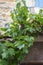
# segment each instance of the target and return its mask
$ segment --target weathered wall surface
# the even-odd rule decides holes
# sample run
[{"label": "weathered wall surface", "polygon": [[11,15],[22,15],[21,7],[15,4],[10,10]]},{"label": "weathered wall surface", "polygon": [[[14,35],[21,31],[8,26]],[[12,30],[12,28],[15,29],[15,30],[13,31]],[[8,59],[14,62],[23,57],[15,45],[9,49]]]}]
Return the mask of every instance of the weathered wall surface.
[{"label": "weathered wall surface", "polygon": [[0,0],[0,2],[4,2],[2,1],[7,2],[14,2],[16,0]]},{"label": "weathered wall surface", "polygon": [[0,0],[0,28],[2,25],[3,27],[6,22],[11,22],[10,13],[10,12],[15,6],[15,0]]},{"label": "weathered wall surface", "polygon": [[[10,11],[15,8],[15,4],[16,4],[15,1],[17,1],[17,0],[0,0],[0,27],[5,25],[4,25],[6,22],[11,22],[11,18],[10,18]],[[35,12],[33,11],[34,10],[34,4],[35,4],[34,0],[26,0],[27,4],[28,7],[33,7],[30,9],[31,12]],[[18,0],[19,1],[19,0]],[[30,5],[31,4],[31,5]]]}]

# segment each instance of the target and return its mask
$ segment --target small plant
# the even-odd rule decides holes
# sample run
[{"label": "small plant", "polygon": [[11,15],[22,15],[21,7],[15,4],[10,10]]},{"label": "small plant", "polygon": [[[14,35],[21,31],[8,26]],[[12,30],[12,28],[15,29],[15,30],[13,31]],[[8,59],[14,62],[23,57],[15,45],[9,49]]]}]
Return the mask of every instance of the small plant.
[{"label": "small plant", "polygon": [[4,28],[2,28],[0,29],[5,31],[5,32],[3,36],[10,36],[11,38],[12,40],[13,38],[13,41],[9,41],[5,40],[4,42],[0,42],[0,65],[16,65],[20,64],[20,63],[23,59],[25,57],[25,53],[26,55],[29,51],[29,48],[33,45],[34,39],[34,32],[37,33],[37,32],[41,32],[42,31],[43,23],[43,19],[40,14],[29,14],[29,13],[28,9],[24,0],[22,0],[23,5],[22,7],[21,2],[18,2],[15,9],[12,11],[10,16],[11,16],[13,22],[9,25],[8,26],[6,25],[8,27]]},{"label": "small plant", "polygon": [[26,23],[28,25],[27,21],[26,21],[28,17],[28,12],[29,14],[28,8],[26,6],[25,1],[22,1],[23,5],[22,7],[20,1],[18,4],[17,2],[16,9],[13,9],[15,10],[11,12],[11,17],[13,21],[10,25],[10,26],[5,25],[8,27],[4,28],[0,28],[5,31],[5,35],[4,33],[5,37],[6,35],[11,37],[14,41],[12,42],[5,40],[5,42],[4,43],[0,42],[0,65],[16,65],[20,64],[20,62],[25,56],[25,54],[27,54],[29,50],[27,50],[31,47],[29,46],[32,46],[34,41],[34,37],[32,36],[28,36],[27,31],[25,32],[26,27]]}]

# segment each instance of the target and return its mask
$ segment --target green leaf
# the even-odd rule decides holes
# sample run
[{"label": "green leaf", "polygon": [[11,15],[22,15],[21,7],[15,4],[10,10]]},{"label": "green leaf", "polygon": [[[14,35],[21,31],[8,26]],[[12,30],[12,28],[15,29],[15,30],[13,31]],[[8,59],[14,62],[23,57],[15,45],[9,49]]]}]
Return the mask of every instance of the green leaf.
[{"label": "green leaf", "polygon": [[6,59],[7,57],[7,53],[5,52],[3,53],[2,54],[2,59]]},{"label": "green leaf", "polygon": [[15,55],[15,50],[13,48],[9,48],[7,52],[8,54],[8,55],[12,56]]},{"label": "green leaf", "polygon": [[23,48],[23,53],[27,54],[29,52],[28,48],[24,47],[26,48]]},{"label": "green leaf", "polygon": [[21,41],[16,41],[14,44],[16,45],[14,46],[20,49],[24,48],[25,46],[25,44]]}]

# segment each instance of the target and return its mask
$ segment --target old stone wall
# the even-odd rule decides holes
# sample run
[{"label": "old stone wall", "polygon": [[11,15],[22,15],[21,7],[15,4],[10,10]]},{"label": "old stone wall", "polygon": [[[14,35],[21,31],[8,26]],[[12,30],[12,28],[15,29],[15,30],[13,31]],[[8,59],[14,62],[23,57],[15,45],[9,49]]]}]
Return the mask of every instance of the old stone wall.
[{"label": "old stone wall", "polygon": [[0,0],[0,2],[14,2],[16,0]]},{"label": "old stone wall", "polygon": [[10,22],[12,21],[10,17],[10,14],[11,10],[15,8],[15,0],[0,0],[0,28],[2,25],[3,27],[5,23]]}]

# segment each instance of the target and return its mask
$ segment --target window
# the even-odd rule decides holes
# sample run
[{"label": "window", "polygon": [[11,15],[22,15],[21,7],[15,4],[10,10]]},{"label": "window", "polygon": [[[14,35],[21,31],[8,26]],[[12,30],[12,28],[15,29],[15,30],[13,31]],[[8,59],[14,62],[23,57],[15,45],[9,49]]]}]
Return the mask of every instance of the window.
[{"label": "window", "polygon": [[35,0],[35,7],[41,7],[42,9],[43,5],[43,0]]}]

